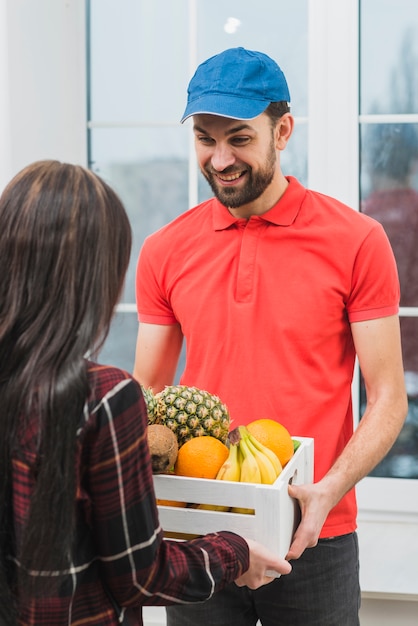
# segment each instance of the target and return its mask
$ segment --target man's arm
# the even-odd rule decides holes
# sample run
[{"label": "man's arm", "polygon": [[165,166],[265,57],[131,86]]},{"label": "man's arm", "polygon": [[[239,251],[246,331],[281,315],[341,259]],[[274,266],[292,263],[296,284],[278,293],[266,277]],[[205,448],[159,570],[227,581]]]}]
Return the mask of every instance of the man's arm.
[{"label": "man's arm", "polygon": [[160,325],[144,323],[140,323],[138,332],[134,370],[133,376],[145,387],[151,387],[155,393],[161,391],[165,385],[171,385],[173,382],[181,350],[183,338],[181,328],[179,324],[167,325]]},{"label": "man's arm", "polygon": [[395,441],[403,425],[407,412],[407,398],[405,390],[398,315],[369,321],[353,323],[351,327],[355,346],[366,387],[367,397],[367,404],[365,412],[356,430],[340,456],[323,479],[313,485],[289,486],[290,495],[298,499],[302,510],[302,520],[286,558],[298,558],[306,548],[315,546],[323,524],[329,512],[348,491],[373,469],[389,450]]}]

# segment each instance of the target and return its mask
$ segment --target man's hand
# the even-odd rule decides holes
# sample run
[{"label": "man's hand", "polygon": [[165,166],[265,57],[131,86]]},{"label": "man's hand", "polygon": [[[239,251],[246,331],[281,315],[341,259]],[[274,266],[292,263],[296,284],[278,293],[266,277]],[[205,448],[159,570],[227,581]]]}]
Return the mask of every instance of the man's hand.
[{"label": "man's hand", "polygon": [[288,489],[289,495],[299,501],[302,516],[301,521],[294,535],[292,543],[286,556],[289,560],[299,558],[306,548],[310,548],[317,545],[319,535],[326,518],[330,510],[335,503],[331,501],[328,495],[322,487],[321,483],[314,484],[294,485],[289,485]]}]

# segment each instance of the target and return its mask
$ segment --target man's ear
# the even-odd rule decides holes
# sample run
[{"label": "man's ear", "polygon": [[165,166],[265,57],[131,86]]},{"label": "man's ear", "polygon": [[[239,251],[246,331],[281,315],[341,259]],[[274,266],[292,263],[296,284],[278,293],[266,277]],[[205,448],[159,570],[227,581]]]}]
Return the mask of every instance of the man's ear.
[{"label": "man's ear", "polygon": [[294,125],[294,120],[293,116],[289,113],[285,113],[276,123],[275,131],[275,145],[276,149],[280,150],[284,150],[291,135],[293,131]]}]

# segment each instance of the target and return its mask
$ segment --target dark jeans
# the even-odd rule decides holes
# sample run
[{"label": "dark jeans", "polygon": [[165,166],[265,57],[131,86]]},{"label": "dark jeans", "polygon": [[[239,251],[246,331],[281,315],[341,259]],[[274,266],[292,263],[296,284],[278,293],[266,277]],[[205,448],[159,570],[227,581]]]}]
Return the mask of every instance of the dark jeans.
[{"label": "dark jeans", "polygon": [[358,545],[356,532],[335,538],[320,540],[315,548],[307,549],[301,558],[292,562],[292,572],[253,592],[246,587],[240,588],[233,583],[204,603],[167,607],[167,626],[255,626],[258,618],[263,626],[359,626],[360,593],[359,580]]}]

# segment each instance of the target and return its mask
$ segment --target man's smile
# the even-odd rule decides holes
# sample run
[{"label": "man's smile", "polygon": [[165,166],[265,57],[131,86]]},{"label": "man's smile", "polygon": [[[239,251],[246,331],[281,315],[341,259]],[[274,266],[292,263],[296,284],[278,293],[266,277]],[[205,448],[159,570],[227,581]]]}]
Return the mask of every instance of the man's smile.
[{"label": "man's smile", "polygon": [[224,174],[217,172],[213,172],[212,170],[212,175],[216,177],[221,183],[225,184],[232,183],[241,178],[245,175],[246,171],[242,169],[242,171],[235,172],[228,174]]}]

